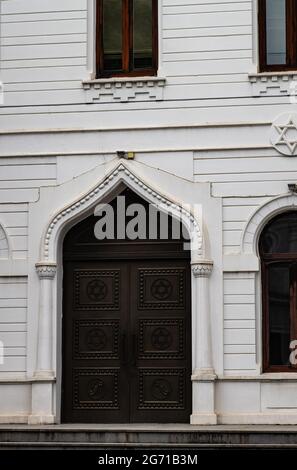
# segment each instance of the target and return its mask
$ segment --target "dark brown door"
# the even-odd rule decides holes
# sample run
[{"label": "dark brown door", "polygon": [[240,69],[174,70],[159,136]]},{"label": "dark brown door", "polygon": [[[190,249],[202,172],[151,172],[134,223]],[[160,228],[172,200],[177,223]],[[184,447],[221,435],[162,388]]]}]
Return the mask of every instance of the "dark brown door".
[{"label": "dark brown door", "polygon": [[63,339],[62,400],[62,421],[79,423],[168,422],[189,422],[191,410],[191,288],[189,253],[182,250],[182,241],[155,241],[108,243],[92,239],[94,220],[90,217],[72,229],[65,239],[64,248]]},{"label": "dark brown door", "polygon": [[128,353],[126,332],[128,321],[128,308],[129,292],[127,288],[127,282],[129,270],[127,263],[111,262],[76,262],[65,263],[64,282],[64,329],[63,400],[62,417],[65,422],[129,422],[129,407],[127,403],[129,399],[129,378],[126,372],[126,362]]},{"label": "dark brown door", "polygon": [[144,261],[131,263],[131,278],[130,319],[129,332],[132,343],[132,351],[130,364],[130,421],[135,422],[189,422],[191,407],[191,325],[190,304],[191,300],[190,289],[190,270],[187,262],[163,260],[161,261]]}]

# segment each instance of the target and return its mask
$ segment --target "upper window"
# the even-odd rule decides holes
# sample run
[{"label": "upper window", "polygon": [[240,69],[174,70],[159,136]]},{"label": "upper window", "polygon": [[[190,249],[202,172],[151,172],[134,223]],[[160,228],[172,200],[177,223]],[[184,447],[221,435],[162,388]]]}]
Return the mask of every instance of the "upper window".
[{"label": "upper window", "polygon": [[158,28],[157,24],[158,16],[158,0],[97,0],[97,77],[138,76],[155,75],[157,71]]},{"label": "upper window", "polygon": [[297,16],[297,0],[259,0],[259,45],[260,67],[261,71],[277,71],[297,69],[297,30],[296,26]]},{"label": "upper window", "polygon": [[262,266],[263,321],[264,371],[296,371],[297,365],[291,359],[291,342],[297,340],[297,211],[293,211],[281,215],[273,219],[264,229],[260,238],[260,251]]}]

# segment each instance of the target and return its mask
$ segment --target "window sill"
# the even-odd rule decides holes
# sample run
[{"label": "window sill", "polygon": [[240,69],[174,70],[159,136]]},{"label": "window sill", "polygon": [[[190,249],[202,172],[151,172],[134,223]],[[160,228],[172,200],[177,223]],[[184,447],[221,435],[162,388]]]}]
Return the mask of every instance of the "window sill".
[{"label": "window sill", "polygon": [[166,82],[165,78],[150,76],[152,77],[124,77],[106,78],[83,81],[82,86],[86,93],[86,102],[91,103],[102,102],[106,103],[113,102],[124,102],[147,101],[162,101],[164,88]]},{"label": "window sill", "polygon": [[279,373],[273,372],[265,373],[258,375],[245,376],[247,375],[230,376],[222,375],[224,376],[219,376],[218,379],[224,381],[259,381],[263,382],[280,381],[297,381],[297,372],[277,372]]},{"label": "window sill", "polygon": [[249,80],[252,86],[252,92],[253,96],[296,96],[297,82],[297,71],[291,71],[279,72],[274,72],[252,73],[248,75]]}]

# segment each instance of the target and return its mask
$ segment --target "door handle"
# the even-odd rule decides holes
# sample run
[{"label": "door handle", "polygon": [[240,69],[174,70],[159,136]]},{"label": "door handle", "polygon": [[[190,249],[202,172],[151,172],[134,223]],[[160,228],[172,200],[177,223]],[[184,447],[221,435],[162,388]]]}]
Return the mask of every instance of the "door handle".
[{"label": "door handle", "polygon": [[128,361],[127,360],[127,340],[126,335],[124,332],[121,336],[121,347],[120,345],[121,351],[121,358],[120,358],[122,365],[126,365]]}]

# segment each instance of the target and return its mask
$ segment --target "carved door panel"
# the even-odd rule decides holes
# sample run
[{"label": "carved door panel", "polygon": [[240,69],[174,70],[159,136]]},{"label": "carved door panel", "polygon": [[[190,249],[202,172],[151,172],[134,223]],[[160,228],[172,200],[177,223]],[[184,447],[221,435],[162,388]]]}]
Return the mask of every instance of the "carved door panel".
[{"label": "carved door panel", "polygon": [[133,359],[131,375],[131,422],[189,422],[191,410],[191,283],[189,263],[182,261],[175,261],[163,260],[161,261],[146,261],[133,263],[131,267],[131,292],[130,321],[132,336],[133,351],[132,355]]},{"label": "carved door panel", "polygon": [[128,319],[127,303],[129,298],[128,267],[126,263],[110,262],[84,262],[77,261],[64,263],[64,303],[63,340],[64,357],[63,364],[63,377],[62,418],[64,422],[129,422],[129,380],[125,360],[125,340],[124,333]]},{"label": "carved door panel", "polygon": [[191,299],[189,262],[183,260],[171,261],[165,259],[161,261],[65,261],[64,266],[63,374],[62,421],[67,422],[102,423],[115,422],[189,422],[191,407]]}]

